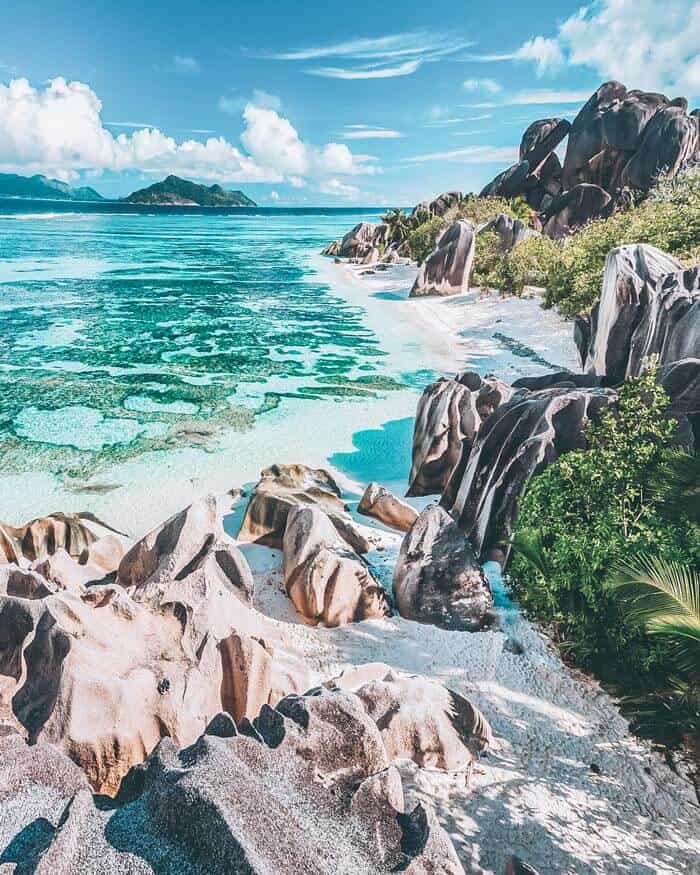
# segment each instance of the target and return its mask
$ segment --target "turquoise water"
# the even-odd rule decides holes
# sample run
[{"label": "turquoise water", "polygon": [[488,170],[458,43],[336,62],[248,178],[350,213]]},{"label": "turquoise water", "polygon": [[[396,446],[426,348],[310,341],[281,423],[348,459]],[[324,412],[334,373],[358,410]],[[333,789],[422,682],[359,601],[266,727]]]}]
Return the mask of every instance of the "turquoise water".
[{"label": "turquoise water", "polygon": [[22,214],[5,201],[0,214],[0,473],[40,470],[61,477],[87,478],[109,464],[127,460],[148,451],[192,446],[214,448],[223,429],[252,430],[257,418],[292,399],[367,398],[401,385],[401,375],[389,373],[377,338],[363,321],[363,310],[334,295],[312,270],[310,256],[361,219],[376,220],[379,211],[248,211],[238,214],[122,214],[54,211],[50,205],[21,206]]}]

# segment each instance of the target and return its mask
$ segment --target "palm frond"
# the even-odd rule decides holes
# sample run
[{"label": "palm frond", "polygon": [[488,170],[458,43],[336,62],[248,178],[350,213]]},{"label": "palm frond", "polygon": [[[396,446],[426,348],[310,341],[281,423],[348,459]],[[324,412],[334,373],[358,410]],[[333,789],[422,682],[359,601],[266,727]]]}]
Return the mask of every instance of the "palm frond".
[{"label": "palm frond", "polygon": [[666,636],[673,644],[676,665],[679,670],[700,674],[700,570],[677,562],[667,561],[657,556],[639,555],[632,562],[618,565],[606,582],[606,586],[610,592],[620,599],[628,619],[643,626],[648,633]]},{"label": "palm frond", "polygon": [[527,528],[520,530],[514,534],[511,540],[511,544],[514,550],[524,558],[546,578],[549,576],[549,567],[545,553],[541,529]]},{"label": "palm frond", "polygon": [[669,450],[664,455],[655,472],[650,484],[650,488],[654,497],[660,502],[662,511],[667,518],[674,519],[685,516],[695,524],[700,526],[700,454],[691,454],[681,450]]}]

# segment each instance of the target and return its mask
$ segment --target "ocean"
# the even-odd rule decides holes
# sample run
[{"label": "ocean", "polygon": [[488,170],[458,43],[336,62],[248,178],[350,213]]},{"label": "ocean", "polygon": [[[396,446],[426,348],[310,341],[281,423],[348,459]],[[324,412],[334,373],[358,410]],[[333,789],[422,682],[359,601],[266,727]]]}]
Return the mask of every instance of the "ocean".
[{"label": "ocean", "polygon": [[304,408],[314,408],[320,418],[335,414],[334,407],[370,401],[427,381],[423,366],[394,361],[366,320],[363,307],[339,294],[319,274],[319,253],[324,246],[361,220],[377,221],[381,210],[334,209],[197,211],[142,208],[125,213],[72,204],[4,200],[0,206],[0,513],[26,504],[12,491],[36,478],[84,496],[101,494],[124,485],[111,475],[115,468],[148,457],[157,470],[164,457],[182,451],[213,454],[234,431],[254,443],[259,424]]}]

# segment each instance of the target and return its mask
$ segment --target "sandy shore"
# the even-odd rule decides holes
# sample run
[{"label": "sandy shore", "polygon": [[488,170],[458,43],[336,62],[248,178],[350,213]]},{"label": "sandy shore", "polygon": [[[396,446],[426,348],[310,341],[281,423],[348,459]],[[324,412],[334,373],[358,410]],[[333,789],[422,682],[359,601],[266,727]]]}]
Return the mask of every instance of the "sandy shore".
[{"label": "sandy shore", "polygon": [[[569,671],[539,632],[508,604],[500,609],[500,629],[476,634],[448,632],[395,617],[332,629],[304,627],[283,591],[279,552],[248,544],[243,547],[256,577],[255,630],[283,656],[302,656],[320,681],[350,665],[380,660],[406,672],[428,675],[467,695],[483,710],[497,737],[497,748],[481,761],[468,786],[459,778],[406,766],[403,771],[413,796],[431,802],[451,835],[467,872],[502,873],[507,857],[514,852],[542,873],[657,873],[700,872],[700,825],[693,787],[675,775],[648,746],[632,737],[614,702],[593,683]],[[412,423],[419,386],[375,399],[350,402],[293,402],[261,418],[253,433],[228,435],[217,452],[181,451],[159,461],[145,457],[99,477],[123,485],[106,495],[74,494],[55,484],[20,478],[12,495],[0,495],[0,516],[14,523],[51,510],[89,510],[136,536],[206,492],[222,493],[255,480],[259,469],[274,462],[298,462],[327,467],[338,476],[353,509],[367,481],[378,480],[402,495],[409,467]],[[447,299],[406,300],[415,270],[400,266],[384,273],[372,273],[318,258],[313,262],[321,280],[329,281],[340,298],[362,307],[395,372],[452,373],[467,366],[508,379],[576,365],[570,326],[534,301],[465,295]],[[389,584],[400,537],[385,531],[381,548],[367,556],[379,577]],[[224,521],[230,534],[237,534],[243,504]]]}]

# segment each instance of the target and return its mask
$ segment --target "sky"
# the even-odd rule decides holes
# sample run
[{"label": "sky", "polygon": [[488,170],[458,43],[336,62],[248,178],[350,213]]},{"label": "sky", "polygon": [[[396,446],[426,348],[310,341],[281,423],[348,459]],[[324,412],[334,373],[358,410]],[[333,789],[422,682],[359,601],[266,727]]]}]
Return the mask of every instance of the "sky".
[{"label": "sky", "polygon": [[215,0],[200,5],[177,0],[4,1],[0,52],[0,172],[45,173],[117,198],[172,173],[198,181],[242,189],[261,205],[410,205],[446,190],[476,191],[515,160],[522,132],[535,118],[571,117],[601,83],[614,77],[628,86],[688,97],[691,107],[700,105],[700,0],[559,0],[501,0],[495,5],[457,0],[343,3]]}]

